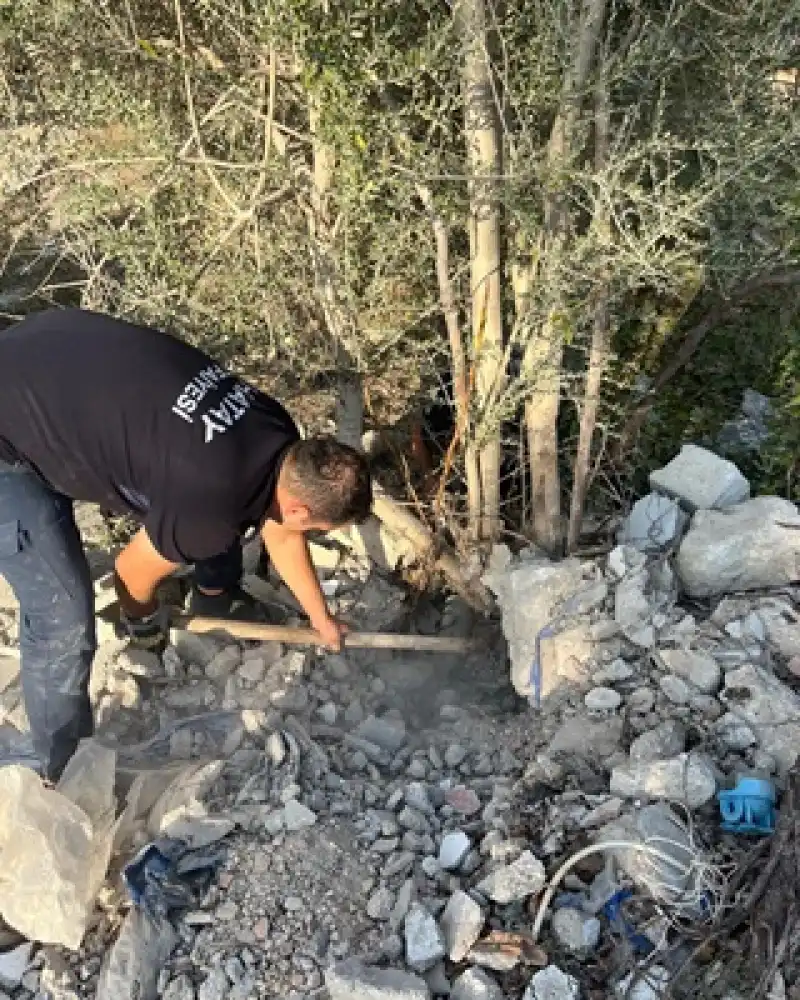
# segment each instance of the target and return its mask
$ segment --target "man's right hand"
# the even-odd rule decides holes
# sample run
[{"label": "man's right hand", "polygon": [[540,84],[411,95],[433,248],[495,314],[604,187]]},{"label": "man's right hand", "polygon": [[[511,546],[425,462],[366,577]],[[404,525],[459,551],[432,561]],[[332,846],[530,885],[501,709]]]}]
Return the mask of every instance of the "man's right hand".
[{"label": "man's right hand", "polygon": [[344,638],[348,631],[348,626],[329,614],[324,618],[317,620],[312,620],[311,625],[320,635],[324,646],[329,649],[338,652],[342,647],[344,642]]}]

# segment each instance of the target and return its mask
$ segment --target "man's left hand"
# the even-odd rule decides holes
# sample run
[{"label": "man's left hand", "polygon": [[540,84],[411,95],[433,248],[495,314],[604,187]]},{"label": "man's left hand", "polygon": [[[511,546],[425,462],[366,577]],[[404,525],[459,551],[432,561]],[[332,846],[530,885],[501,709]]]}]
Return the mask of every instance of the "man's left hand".
[{"label": "man's left hand", "polygon": [[325,618],[318,620],[312,620],[311,625],[320,635],[324,646],[329,649],[337,652],[341,650],[345,636],[349,630],[347,625],[328,614]]}]

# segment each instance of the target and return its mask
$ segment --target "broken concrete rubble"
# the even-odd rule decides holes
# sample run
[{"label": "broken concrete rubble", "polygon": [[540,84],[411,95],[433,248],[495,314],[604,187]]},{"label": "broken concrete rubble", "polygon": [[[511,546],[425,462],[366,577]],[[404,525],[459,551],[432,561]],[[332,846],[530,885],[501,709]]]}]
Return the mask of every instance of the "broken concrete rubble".
[{"label": "broken concrete rubble", "polygon": [[587,709],[591,711],[604,712],[612,711],[618,708],[622,702],[622,697],[618,692],[611,688],[600,686],[594,688],[587,693],[584,699],[584,703]]},{"label": "broken concrete rubble", "polygon": [[658,656],[664,664],[667,670],[683,679],[703,693],[714,694],[719,690],[721,679],[721,669],[713,657],[700,652],[683,649],[661,649]]},{"label": "broken concrete rubble", "polygon": [[471,848],[472,844],[470,838],[462,831],[455,831],[444,835],[440,846],[438,858],[440,866],[445,870],[454,870],[459,867]]},{"label": "broken concrete rubble", "polygon": [[30,964],[33,946],[30,942],[26,942],[0,954],[0,987],[9,990],[13,990],[19,987]]},{"label": "broken concrete rubble", "polygon": [[550,965],[535,974],[532,978],[523,996],[523,1000],[578,1000],[580,992],[578,981],[572,976],[565,973],[555,965]]},{"label": "broken concrete rubble", "polygon": [[540,890],[544,886],[546,879],[544,868],[541,862],[529,851],[524,851],[517,860],[494,871],[478,884],[478,889],[495,902],[505,904],[524,899]]},{"label": "broken concrete rubble", "polygon": [[571,559],[555,565],[542,559],[512,561],[507,549],[505,563],[497,556],[482,580],[495,595],[503,614],[503,630],[509,645],[509,653],[512,665],[512,682],[519,695],[530,696],[533,692],[532,666],[538,657],[538,643],[544,630],[548,628],[555,632],[561,604],[580,590],[583,584],[583,568],[579,560]]},{"label": "broken concrete rubble", "polygon": [[407,965],[416,972],[421,973],[433,967],[437,962],[445,956],[445,940],[433,916],[419,904],[413,904],[406,917],[404,930],[406,957]]},{"label": "broken concrete rubble", "polygon": [[668,720],[651,730],[644,732],[631,743],[629,754],[631,762],[635,763],[655,761],[676,756],[684,751],[686,742],[686,731],[684,726],[676,720]]},{"label": "broken concrete rubble", "polygon": [[447,956],[454,962],[460,962],[466,957],[479,938],[485,919],[482,909],[473,898],[461,890],[457,890],[450,898],[441,917],[441,928],[444,935]]},{"label": "broken concrete rubble", "polygon": [[565,720],[553,736],[548,748],[548,754],[556,761],[562,757],[579,756],[595,759],[604,759],[618,751],[622,737],[623,723],[622,719],[616,716],[599,721],[582,714]]},{"label": "broken concrete rubble", "polygon": [[800,579],[800,514],[795,504],[777,497],[758,497],[724,512],[701,511],[695,516],[678,553],[676,567],[685,590],[691,597],[709,597],[735,592],[782,586]]},{"label": "broken concrete rubble", "polygon": [[794,765],[800,754],[800,698],[767,669],[753,665],[749,665],[727,672],[725,678],[725,687],[720,697],[732,714],[746,724],[755,735],[762,750],[774,757],[781,772],[785,773]]},{"label": "broken concrete rubble", "polygon": [[697,809],[712,799],[716,791],[717,783],[713,767],[706,756],[695,753],[682,753],[670,759],[634,762],[614,768],[611,774],[610,787],[612,794],[627,798],[638,798],[665,799],[683,803],[690,809]]},{"label": "broken concrete rubble", "polygon": [[665,467],[650,473],[651,488],[679,500],[689,512],[714,508],[722,509],[744,502],[750,495],[749,483],[734,464],[703,448],[688,444],[683,446],[680,453]]},{"label": "broken concrete rubble", "polygon": [[676,501],[657,493],[651,493],[637,501],[623,525],[618,538],[620,544],[628,544],[643,552],[654,553],[668,548],[678,541],[688,521],[688,517]]},{"label": "broken concrete rubble", "polygon": [[335,964],[325,972],[325,983],[331,1000],[429,1000],[430,994],[428,987],[424,980],[417,975],[393,969],[381,969],[367,966],[358,959],[351,958]]},{"label": "broken concrete rubble", "polygon": [[503,1000],[504,995],[502,989],[494,979],[481,969],[477,968],[471,968],[464,972],[454,981],[451,994],[452,1000]]},{"label": "broken concrete rubble", "polygon": [[571,907],[564,907],[555,911],[552,917],[552,930],[560,945],[571,954],[583,958],[597,946],[600,937],[601,929],[600,921],[594,917],[587,917],[579,911]]}]

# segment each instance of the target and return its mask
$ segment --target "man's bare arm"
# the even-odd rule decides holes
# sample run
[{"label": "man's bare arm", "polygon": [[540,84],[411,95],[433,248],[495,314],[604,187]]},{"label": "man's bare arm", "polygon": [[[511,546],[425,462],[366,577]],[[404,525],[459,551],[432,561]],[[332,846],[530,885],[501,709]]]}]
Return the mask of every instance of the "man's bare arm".
[{"label": "man's bare arm", "polygon": [[155,592],[159,583],[178,569],[178,564],[172,563],[159,554],[153,545],[144,528],[140,528],[136,535],[117,557],[115,564],[115,585],[122,611],[133,618],[142,618],[154,613],[157,607]]},{"label": "man's bare arm", "polygon": [[329,614],[326,601],[313,565],[305,537],[302,533],[288,530],[277,522],[269,520],[262,527],[262,538],[268,554],[275,568],[305,611],[313,624],[326,618]]}]

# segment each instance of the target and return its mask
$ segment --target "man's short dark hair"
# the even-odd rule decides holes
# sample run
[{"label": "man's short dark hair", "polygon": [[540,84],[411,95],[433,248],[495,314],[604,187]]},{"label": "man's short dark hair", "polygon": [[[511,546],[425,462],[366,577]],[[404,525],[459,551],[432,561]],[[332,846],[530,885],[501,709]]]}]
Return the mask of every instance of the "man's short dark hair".
[{"label": "man's short dark hair", "polygon": [[331,437],[316,437],[296,442],[290,449],[285,466],[286,486],[298,499],[308,506],[312,520],[338,525],[363,522],[369,514],[372,506],[372,489],[369,465],[365,456],[353,448],[339,442]]}]

